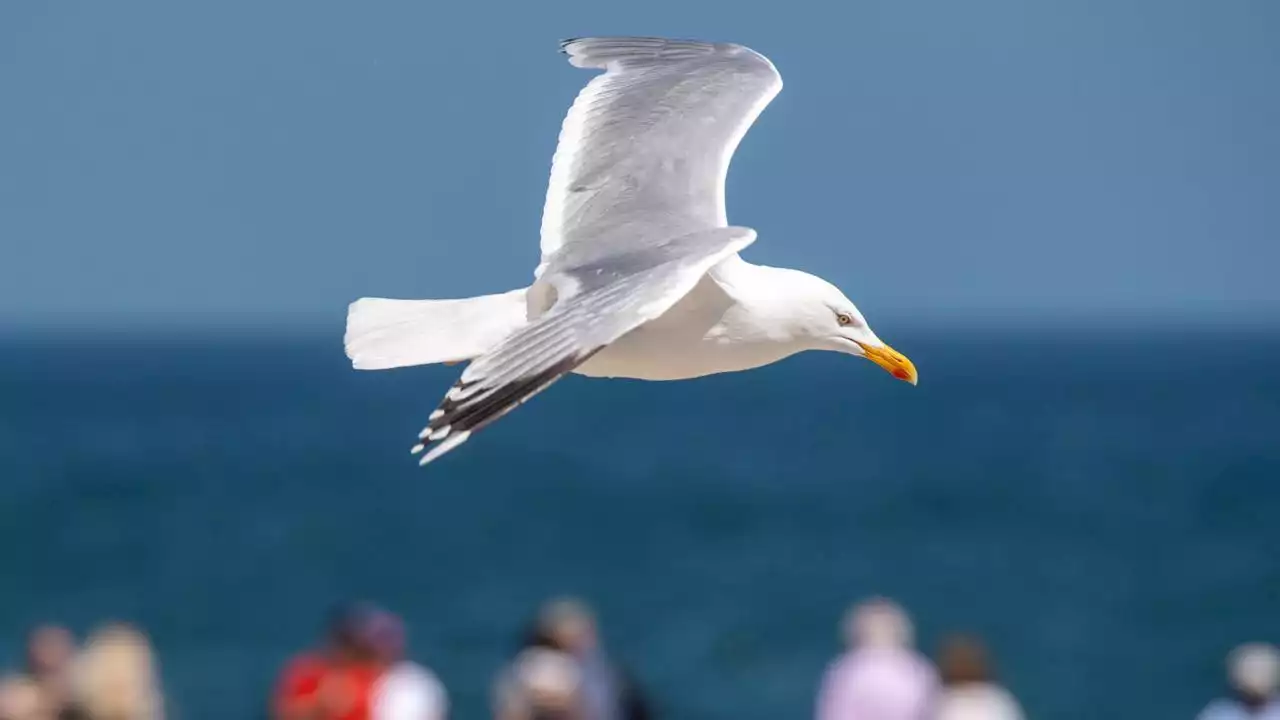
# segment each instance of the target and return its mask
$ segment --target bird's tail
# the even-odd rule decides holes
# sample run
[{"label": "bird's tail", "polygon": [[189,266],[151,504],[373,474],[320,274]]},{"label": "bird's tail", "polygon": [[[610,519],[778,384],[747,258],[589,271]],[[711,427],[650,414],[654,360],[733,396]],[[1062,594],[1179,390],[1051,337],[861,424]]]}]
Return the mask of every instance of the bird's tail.
[{"label": "bird's tail", "polygon": [[344,343],[347,355],[356,369],[373,370],[439,363],[450,363],[470,360],[488,351],[513,331],[528,323],[524,288],[505,293],[464,299],[440,300],[405,300],[378,298],[362,298],[349,305]]}]

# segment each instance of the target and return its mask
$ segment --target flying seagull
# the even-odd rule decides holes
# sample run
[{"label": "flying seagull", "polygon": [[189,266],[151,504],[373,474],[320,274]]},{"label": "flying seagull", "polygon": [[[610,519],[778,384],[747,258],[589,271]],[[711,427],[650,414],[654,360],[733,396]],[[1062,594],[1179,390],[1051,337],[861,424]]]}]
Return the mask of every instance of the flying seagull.
[{"label": "flying seagull", "polygon": [[742,45],[641,37],[598,37],[565,40],[560,47],[575,67],[602,70],[580,92],[564,120],[553,160],[541,225],[541,259],[530,286],[500,294],[449,300],[359,299],[349,306],[344,347],[355,368],[366,370],[470,361],[433,413],[413,449],[425,466],[567,374],[665,381],[762,367],[805,350],[827,350],[865,357],[903,381],[917,383],[914,364],[878,338],[854,304],[834,285],[803,271],[754,265],[738,256],[758,235],[753,229],[727,223],[724,183],[732,155],[748,128],[783,86],[779,72],[766,57]]}]

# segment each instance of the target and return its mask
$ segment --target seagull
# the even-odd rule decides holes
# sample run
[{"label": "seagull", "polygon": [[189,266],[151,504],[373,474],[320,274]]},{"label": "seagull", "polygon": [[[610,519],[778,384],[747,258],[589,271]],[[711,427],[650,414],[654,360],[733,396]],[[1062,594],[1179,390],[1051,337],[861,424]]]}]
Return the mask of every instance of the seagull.
[{"label": "seagull", "polygon": [[412,450],[422,465],[432,462],[569,373],[593,377],[672,381],[762,367],[808,349],[833,351],[866,358],[899,379],[915,385],[918,373],[909,359],[879,339],[855,305],[835,285],[804,271],[751,264],[738,254],[756,240],[756,230],[727,222],[724,184],[732,156],[749,127],[783,87],[780,74],[768,58],[739,44],[642,37],[592,37],[563,40],[560,48],[574,67],[601,70],[581,90],[564,120],[553,159],[540,230],[541,258],[530,287],[464,299],[412,300],[366,297],[349,304],[344,345],[355,370],[375,370],[440,363],[469,363],[429,418]]}]

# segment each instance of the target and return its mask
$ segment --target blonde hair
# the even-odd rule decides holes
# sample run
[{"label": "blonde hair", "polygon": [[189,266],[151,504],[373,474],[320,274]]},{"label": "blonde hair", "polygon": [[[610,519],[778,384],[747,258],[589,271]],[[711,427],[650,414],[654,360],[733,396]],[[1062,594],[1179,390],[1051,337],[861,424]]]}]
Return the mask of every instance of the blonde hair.
[{"label": "blonde hair", "polygon": [[163,720],[162,706],[151,648],[147,639],[142,633],[127,625],[115,623],[102,627],[91,634],[83,650],[76,659],[73,668],[73,692],[80,705],[96,720]]}]

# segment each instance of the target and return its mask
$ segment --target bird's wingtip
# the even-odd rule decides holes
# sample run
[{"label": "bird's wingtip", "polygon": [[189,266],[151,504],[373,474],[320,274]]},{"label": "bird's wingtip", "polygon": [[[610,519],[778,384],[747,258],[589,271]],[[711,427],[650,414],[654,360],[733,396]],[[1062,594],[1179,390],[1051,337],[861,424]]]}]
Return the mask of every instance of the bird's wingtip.
[{"label": "bird's wingtip", "polygon": [[419,466],[424,466],[435,460],[464,442],[469,438],[471,431],[464,431],[445,437],[441,442],[435,446],[420,459]]}]

